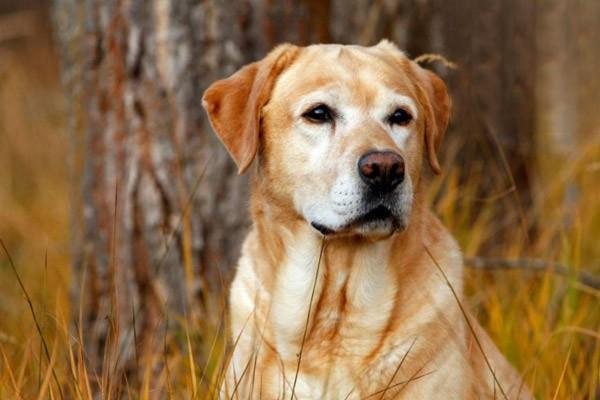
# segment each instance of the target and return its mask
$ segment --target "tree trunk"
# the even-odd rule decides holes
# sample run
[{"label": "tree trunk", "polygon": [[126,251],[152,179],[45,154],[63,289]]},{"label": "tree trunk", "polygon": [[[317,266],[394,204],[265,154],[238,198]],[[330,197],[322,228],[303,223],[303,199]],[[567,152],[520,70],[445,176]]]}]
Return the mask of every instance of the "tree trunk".
[{"label": "tree trunk", "polygon": [[515,235],[514,225],[521,226],[522,239],[525,243],[531,229],[526,220],[526,211],[531,205],[531,189],[534,167],[534,117],[535,103],[536,17],[535,2],[513,0],[491,1],[466,0],[455,2],[440,1],[442,48],[445,55],[458,64],[459,69],[447,77],[454,104],[453,122],[448,136],[458,135],[459,144],[459,160],[464,167],[462,173],[471,174],[475,171],[484,179],[481,196],[490,198],[497,194],[512,190],[497,207],[498,219],[504,221],[509,231],[500,229],[504,233]]},{"label": "tree trunk", "polygon": [[[73,315],[83,339],[91,375],[101,376],[103,371],[126,371],[161,345],[160,334],[165,326],[165,317],[197,314],[211,305],[209,295],[220,298],[239,252],[239,246],[248,226],[248,178],[237,176],[236,168],[209,127],[201,105],[201,94],[210,83],[232,73],[242,65],[260,57],[281,40],[299,43],[328,39],[328,2],[307,1],[298,7],[294,1],[205,1],[189,0],[144,2],[140,0],[55,0],[55,24],[62,55],[64,85],[67,91],[72,149],[71,171],[74,182],[73,198]],[[218,319],[220,313],[212,311],[199,316]],[[310,11],[319,14],[322,18],[309,18]]]}]

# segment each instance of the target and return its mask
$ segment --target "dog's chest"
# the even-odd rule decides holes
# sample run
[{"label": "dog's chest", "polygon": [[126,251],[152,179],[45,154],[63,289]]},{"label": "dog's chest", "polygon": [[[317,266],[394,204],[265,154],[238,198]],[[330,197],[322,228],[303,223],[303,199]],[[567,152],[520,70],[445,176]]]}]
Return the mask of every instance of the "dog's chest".
[{"label": "dog's chest", "polygon": [[285,366],[285,375],[289,381],[296,375],[298,357],[301,353],[297,384],[297,394],[306,394],[298,398],[335,398],[339,394],[343,399],[353,390],[360,393],[357,383],[384,363],[377,354],[385,345],[386,331],[390,328],[391,314],[395,304],[397,286],[387,262],[388,248],[373,245],[349,254],[339,254],[333,251],[315,255],[309,251],[290,253],[278,271],[271,299],[270,326],[269,339]]},{"label": "dog's chest", "polygon": [[[384,246],[372,245],[348,254],[339,254],[334,251],[319,253],[320,257],[311,256],[309,251],[303,254],[297,247],[295,253],[289,254],[278,273],[273,294],[270,319],[273,343],[283,360],[295,364],[298,354],[302,353],[301,371],[313,371],[320,376],[340,375],[346,377],[359,374],[366,359],[382,345],[396,298],[396,284],[387,264],[388,249]],[[332,372],[323,370],[333,368]]]},{"label": "dog's chest", "polygon": [[[397,368],[404,363],[414,364],[414,360],[410,360],[410,355],[415,338],[404,338],[402,342],[386,343],[379,354],[368,363],[361,362],[360,357],[339,356],[329,361],[316,359],[315,355],[309,352],[303,355],[302,365],[297,375],[295,369],[285,371],[285,375],[292,381],[295,377],[297,382],[294,392],[298,399],[360,399],[381,394],[382,391],[392,394],[410,377],[405,370],[414,371],[413,365],[407,365],[409,368]],[[389,384],[393,379],[394,385]]]}]

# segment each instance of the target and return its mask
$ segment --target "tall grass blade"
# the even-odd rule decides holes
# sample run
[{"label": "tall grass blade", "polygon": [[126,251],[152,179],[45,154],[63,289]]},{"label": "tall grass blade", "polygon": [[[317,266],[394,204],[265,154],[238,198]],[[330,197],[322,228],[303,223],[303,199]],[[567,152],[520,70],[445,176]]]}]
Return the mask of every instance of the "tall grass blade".
[{"label": "tall grass blade", "polygon": [[321,265],[321,261],[325,247],[325,241],[323,238],[321,245],[321,247],[316,270],[311,294],[309,304],[301,345],[299,353],[297,357],[298,359],[291,393],[290,400],[293,400],[294,396],[295,389],[300,368],[301,364],[302,356],[306,339],[311,313],[313,301]]},{"label": "tall grass blade", "polygon": [[[46,340],[44,336],[30,296],[23,283],[10,254],[3,240],[0,237],[0,244],[9,262],[9,264],[17,280],[21,290],[25,297],[27,302],[37,331],[40,337],[48,363],[50,363],[50,354]],[[61,399],[64,400],[64,397],[61,386],[53,366],[51,368],[54,381],[59,393]]]},{"label": "tall grass blade", "polygon": [[428,255],[431,259],[440,273],[441,273],[447,285],[450,289],[454,298],[458,305],[468,327],[475,340],[478,347],[484,359],[486,364],[492,375],[495,383],[497,384],[499,389],[505,400],[509,400],[502,386],[498,380],[496,375],[487,356],[484,351],[480,341],[471,323],[459,297],[454,288],[450,282],[446,274],[437,261],[426,245],[423,246]]}]

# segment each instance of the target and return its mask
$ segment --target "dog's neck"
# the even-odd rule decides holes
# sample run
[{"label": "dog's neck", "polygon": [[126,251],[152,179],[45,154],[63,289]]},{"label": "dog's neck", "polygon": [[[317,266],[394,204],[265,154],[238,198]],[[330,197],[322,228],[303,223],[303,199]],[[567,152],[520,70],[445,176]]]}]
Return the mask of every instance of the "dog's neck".
[{"label": "dog's neck", "polygon": [[[423,243],[414,243],[422,240],[423,235],[418,233],[424,229],[424,214],[429,212],[423,205],[423,190],[416,190],[413,209],[407,228],[386,238],[377,240],[359,236],[324,236],[309,225],[309,223],[296,213],[290,205],[282,203],[255,184],[252,193],[252,214],[257,242],[261,254],[265,256],[265,265],[261,266],[265,275],[264,280],[270,282],[270,276],[278,271],[283,263],[293,260],[299,263],[307,263],[312,259],[321,262],[320,268],[327,271],[333,268],[345,268],[347,273],[352,273],[352,269],[362,262],[368,262],[368,253],[379,252],[376,257],[372,254],[377,260],[385,260],[396,265],[407,263],[416,256],[415,249],[423,249]],[[390,254],[393,247],[395,254]]]},{"label": "dog's neck", "polygon": [[[284,358],[293,358],[298,350],[306,324],[306,316],[310,315],[311,337],[320,338],[340,335],[349,343],[357,342],[355,349],[365,357],[382,345],[382,341],[388,331],[395,328],[396,321],[411,310],[397,304],[406,298],[399,291],[411,293],[412,289],[407,287],[408,281],[420,286],[426,278],[423,273],[415,270],[416,260],[423,256],[422,234],[416,234],[423,226],[421,213],[428,211],[415,207],[406,231],[397,233],[385,239],[376,240],[355,236],[327,238],[323,236],[299,216],[284,211],[290,207],[281,207],[272,199],[263,197],[264,193],[255,190],[253,194],[253,209],[254,227],[250,243],[244,251],[253,266],[255,275],[259,280],[270,310],[273,338],[276,347]],[[372,340],[364,338],[380,338]]]}]

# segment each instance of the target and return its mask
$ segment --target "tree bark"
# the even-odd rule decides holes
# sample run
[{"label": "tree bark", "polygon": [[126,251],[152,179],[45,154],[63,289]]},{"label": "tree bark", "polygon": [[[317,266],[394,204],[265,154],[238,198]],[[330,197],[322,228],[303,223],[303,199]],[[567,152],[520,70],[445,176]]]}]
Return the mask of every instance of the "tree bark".
[{"label": "tree bark", "polygon": [[[248,225],[248,178],[239,175],[223,147],[211,131],[200,102],[203,91],[211,82],[230,74],[244,64],[259,58],[278,42],[289,41],[301,44],[328,38],[328,2],[305,1],[298,6],[292,1],[205,1],[189,0],[144,2],[140,0],[55,0],[55,24],[62,55],[64,85],[67,91],[72,149],[71,169],[74,182],[73,198],[73,315],[83,340],[91,375],[101,376],[108,368],[117,372],[133,370],[139,359],[159,348],[158,332],[163,332],[166,317],[195,314],[201,318],[218,318],[218,312],[206,312],[212,298],[222,296]],[[320,14],[321,18],[309,18],[309,12]]]},{"label": "tree bark", "polygon": [[479,195],[483,198],[491,198],[500,193],[509,193],[496,207],[497,219],[506,224],[499,227],[499,235],[491,239],[495,241],[503,234],[511,236],[518,232],[514,227],[519,225],[522,240],[526,243],[532,228],[526,219],[526,214],[532,202],[531,191],[533,179],[535,151],[534,123],[535,97],[534,87],[536,72],[536,13],[535,2],[513,0],[491,1],[466,0],[457,2],[439,1],[438,7],[441,17],[442,53],[458,64],[458,70],[447,77],[454,105],[453,121],[448,135],[458,137],[457,153],[465,175],[479,175],[483,184]]}]

